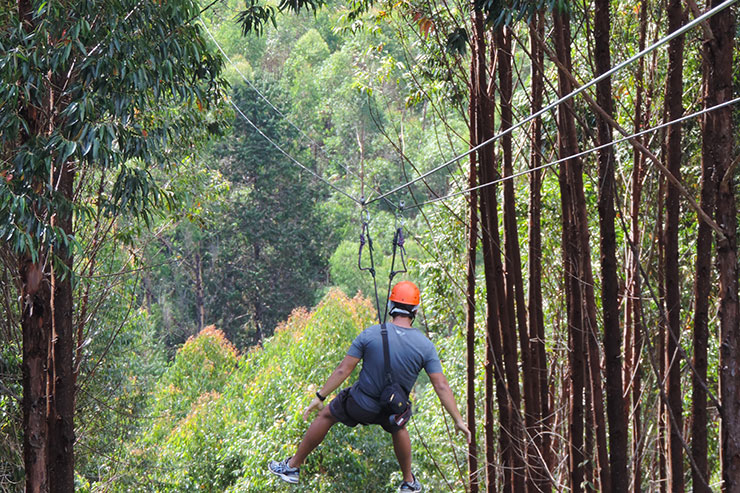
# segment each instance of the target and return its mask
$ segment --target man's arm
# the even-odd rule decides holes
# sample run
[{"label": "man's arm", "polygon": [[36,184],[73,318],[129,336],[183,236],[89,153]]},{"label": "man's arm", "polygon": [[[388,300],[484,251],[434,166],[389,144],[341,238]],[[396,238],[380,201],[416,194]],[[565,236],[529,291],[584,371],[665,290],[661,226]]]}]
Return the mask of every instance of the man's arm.
[{"label": "man's arm", "polygon": [[[322,396],[326,397],[343,383],[350,375],[360,360],[359,358],[354,357],[347,355],[334,370],[324,385],[319,391]],[[303,417],[305,421],[312,411],[323,409],[323,402],[316,397],[314,398],[308,407],[304,412]]]},{"label": "man's arm", "polygon": [[463,419],[458,409],[455,399],[445,375],[441,373],[429,373],[430,380],[443,406],[453,419],[456,428],[464,434],[469,444],[472,438],[471,433]]}]

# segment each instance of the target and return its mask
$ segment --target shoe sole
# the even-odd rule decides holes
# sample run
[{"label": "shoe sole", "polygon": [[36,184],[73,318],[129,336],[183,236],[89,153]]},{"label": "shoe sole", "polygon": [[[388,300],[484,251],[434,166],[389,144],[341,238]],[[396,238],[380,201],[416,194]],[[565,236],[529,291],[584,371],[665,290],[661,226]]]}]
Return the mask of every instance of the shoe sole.
[{"label": "shoe sole", "polygon": [[292,484],[296,484],[299,482],[298,478],[286,475],[282,473],[277,472],[268,467],[268,470],[273,474],[279,477],[279,478],[285,482]]}]

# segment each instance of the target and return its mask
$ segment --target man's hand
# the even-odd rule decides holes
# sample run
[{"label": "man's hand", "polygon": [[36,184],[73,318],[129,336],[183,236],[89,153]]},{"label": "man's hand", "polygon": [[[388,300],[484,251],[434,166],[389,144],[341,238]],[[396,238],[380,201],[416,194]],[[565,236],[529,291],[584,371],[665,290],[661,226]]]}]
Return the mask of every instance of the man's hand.
[{"label": "man's hand", "polygon": [[455,422],[455,428],[460,432],[466,437],[467,443],[470,443],[472,439],[472,435],[471,432],[465,422],[461,419],[456,421]]},{"label": "man's hand", "polygon": [[314,397],[306,410],[304,411],[303,416],[304,421],[309,419],[310,414],[314,411],[319,411],[325,407],[322,401],[317,398],[319,397]]}]

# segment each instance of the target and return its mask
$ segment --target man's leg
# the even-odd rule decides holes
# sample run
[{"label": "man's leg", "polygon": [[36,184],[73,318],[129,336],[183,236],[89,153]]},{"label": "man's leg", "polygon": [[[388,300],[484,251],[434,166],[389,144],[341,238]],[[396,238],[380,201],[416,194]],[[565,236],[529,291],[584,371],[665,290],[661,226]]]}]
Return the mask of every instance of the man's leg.
[{"label": "man's leg", "polygon": [[411,471],[411,464],[412,454],[409,434],[407,429],[404,428],[392,433],[392,435],[394,450],[396,456],[403,476],[403,480],[407,482],[412,482],[414,478]]},{"label": "man's leg", "polygon": [[[298,447],[296,454],[289,460],[288,465],[296,468],[301,466],[309,454],[322,442],[330,428],[338,422],[332,415],[328,406],[322,409],[309,427]],[[410,441],[409,443],[409,454],[410,452]]]}]

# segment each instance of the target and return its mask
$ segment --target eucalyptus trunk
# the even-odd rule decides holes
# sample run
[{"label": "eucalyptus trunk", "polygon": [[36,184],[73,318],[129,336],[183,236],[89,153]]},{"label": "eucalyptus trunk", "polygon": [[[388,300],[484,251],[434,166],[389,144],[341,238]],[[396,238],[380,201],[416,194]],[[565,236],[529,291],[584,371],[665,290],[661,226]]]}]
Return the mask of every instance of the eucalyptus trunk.
[{"label": "eucalyptus trunk", "polygon": [[[469,196],[468,241],[466,299],[466,345],[467,367],[467,423],[473,437],[468,445],[469,493],[479,493],[478,459],[476,429],[476,395],[475,391],[476,379],[475,342],[476,300],[475,296],[476,278],[476,258],[478,239],[478,208],[477,193],[473,190]],[[470,146],[475,147],[478,142],[476,136],[477,102],[476,91],[471,91],[469,110]],[[474,188],[477,183],[477,153],[471,153],[468,183],[469,188]],[[474,78],[475,72],[475,59],[474,55],[471,59],[471,82]]]},{"label": "eucalyptus trunk", "polygon": [[[529,490],[534,488],[529,467],[532,463],[535,454],[533,442],[527,441],[526,448],[522,440],[527,438],[526,430],[533,430],[535,422],[532,409],[533,395],[530,352],[528,345],[526,313],[517,227],[516,208],[513,180],[509,179],[503,182],[503,214],[505,246],[504,259],[506,309],[508,324],[502,324],[502,335],[508,384],[512,405],[512,439],[515,444],[514,455],[513,485],[516,491],[524,491],[525,485]],[[512,73],[511,32],[507,26],[502,26],[497,32],[496,36],[501,123],[500,131],[504,132],[512,126]],[[506,133],[501,139],[503,177],[512,176],[513,170],[512,133]],[[522,373],[525,407],[524,420],[521,419],[521,411],[516,339],[519,339],[522,365]]]},{"label": "eucalyptus trunk", "polygon": [[[554,462],[550,446],[551,440],[549,430],[546,424],[549,420],[548,397],[548,378],[545,344],[542,286],[542,240],[541,227],[542,201],[541,197],[542,179],[542,172],[539,168],[542,164],[542,118],[533,119],[530,136],[530,170],[529,239],[529,338],[532,350],[532,368],[536,375],[534,382],[537,426],[534,435],[534,441],[536,449],[542,457],[541,470],[538,466],[533,469],[537,491],[549,491],[551,487],[548,471]],[[530,46],[532,62],[531,114],[536,114],[542,107],[544,88],[544,51],[539,40],[544,38],[544,16],[542,11],[536,11],[530,24]]]},{"label": "eucalyptus trunk", "polygon": [[[622,384],[622,347],[618,295],[619,284],[617,274],[614,194],[615,190],[614,147],[608,146],[598,152],[599,176],[599,197],[598,204],[600,232],[603,322],[604,326],[604,346],[606,374],[607,412],[609,424],[609,470],[606,476],[611,479],[611,485],[606,484],[605,477],[601,487],[617,493],[627,492],[629,481],[627,470],[627,436],[628,432]],[[603,74],[611,70],[610,41],[610,0],[595,0],[594,29],[596,76]],[[598,104],[611,118],[613,113],[611,79],[607,77],[600,81],[596,86]],[[597,121],[599,146],[612,143],[611,125],[599,114]]]},{"label": "eucalyptus trunk", "polygon": [[[733,171],[738,158],[733,158],[735,129],[731,107],[726,107],[706,114],[703,129],[702,165],[713,170],[713,175],[718,185],[716,208],[716,221],[723,230],[724,236],[717,239],[717,265],[719,273],[720,369],[720,397],[721,401],[720,450],[723,485],[721,490],[732,493],[740,493],[740,397],[740,303],[738,299],[738,274],[736,186]],[[733,55],[736,23],[733,10],[729,8],[709,19],[709,30],[713,39],[705,40],[705,79],[704,106],[708,107],[729,100],[733,97]],[[713,0],[708,3],[713,7],[721,3]]]},{"label": "eucalyptus trunk", "polygon": [[[713,231],[706,222],[699,220],[696,247],[694,290],[693,340],[693,357],[692,362],[694,370],[691,375],[692,387],[691,454],[696,467],[692,469],[692,491],[703,493],[711,491],[708,485],[709,472],[707,453],[707,428],[708,424],[707,405],[707,360],[709,336],[708,322],[709,318],[710,296],[712,281],[712,253]],[[714,213],[718,184],[714,173],[716,163],[710,158],[713,148],[708,146],[713,143],[714,134],[704,135],[702,154],[702,167],[700,207],[710,215]],[[712,106],[718,103],[711,80],[715,75],[709,65],[712,55],[708,46],[713,42],[709,39],[704,51],[703,68],[703,91],[704,107]],[[711,117],[708,115],[705,120],[705,128]]]},{"label": "eucalyptus trunk", "polygon": [[[73,451],[75,440],[74,420],[75,408],[75,379],[73,363],[75,335],[73,321],[73,300],[72,275],[73,259],[68,247],[62,246],[53,252],[59,260],[58,268],[65,272],[58,272],[56,268],[52,268],[51,279],[51,296],[52,326],[48,370],[48,402],[47,413],[49,440],[48,478],[50,492],[68,493],[74,491],[74,455]],[[68,200],[72,201],[75,172],[75,166],[67,161],[59,169],[55,182],[59,184],[59,192]],[[72,216],[70,211],[57,211],[56,226],[68,235],[72,235]]]},{"label": "eucalyptus trunk", "polygon": [[[66,245],[55,248],[40,247],[35,259],[23,254],[18,267],[21,284],[21,325],[23,333],[23,397],[24,461],[27,492],[68,492],[74,490],[74,420],[75,394],[73,365],[74,345],[72,289],[72,255]],[[45,138],[55,129],[55,117],[63,101],[58,100],[57,88],[66,83],[54,73],[46,81],[43,109],[28,104],[18,109],[28,124],[20,137],[21,142]],[[49,183],[54,184],[55,192],[68,201],[72,202],[75,167],[70,161],[50,166]],[[18,14],[27,32],[33,32],[37,28],[34,5],[26,0],[18,0]],[[51,224],[69,236],[73,235],[71,210],[58,210],[51,219]],[[44,215],[49,211],[35,210],[36,215]],[[52,154],[52,163],[59,157]]]},{"label": "eucalyptus trunk", "polygon": [[[668,488],[673,492],[683,492],[683,455],[682,432],[683,426],[680,363],[680,355],[678,348],[681,330],[681,303],[678,229],[680,212],[679,191],[675,185],[668,183],[665,206],[666,212],[665,245],[665,295],[667,327],[665,345],[667,410],[668,444]],[[665,101],[665,116],[667,121],[672,121],[683,116],[683,62],[684,40],[682,35],[670,41],[668,52],[668,71]],[[666,165],[670,172],[680,180],[682,152],[682,131],[680,123],[668,127],[666,137]],[[684,14],[681,0],[669,0],[667,11],[669,33],[679,29],[683,22]]]},{"label": "eucalyptus trunk", "polygon": [[23,351],[22,370],[23,396],[22,400],[24,439],[24,460],[26,487],[27,493],[42,493],[48,491],[47,461],[48,447],[47,404],[47,389],[46,366],[48,362],[48,349],[52,318],[50,305],[51,289],[48,275],[38,263],[34,263],[27,255],[20,260],[19,271],[22,288],[21,299],[22,304],[21,323],[23,338]]},{"label": "eucalyptus trunk", "polygon": [[[577,179],[581,172],[581,163],[577,157],[565,161],[560,165],[559,178],[563,227],[562,240],[568,328],[569,397],[568,428],[568,454],[570,490],[575,493],[581,492],[584,478],[583,462],[584,430],[584,357],[585,353],[584,336],[584,317],[582,303],[582,282],[580,268],[583,254],[579,237],[575,199],[575,190]],[[556,8],[553,12],[554,28],[553,32],[557,56],[564,69],[558,69],[558,91],[561,96],[571,92],[572,86],[565,71],[570,71],[571,64],[570,49],[570,24],[568,14],[561,8]],[[557,115],[559,156],[562,158],[576,154],[577,150],[576,131],[572,104],[570,100],[559,105]]]},{"label": "eucalyptus trunk", "polygon": [[[508,434],[503,431],[509,428],[509,418],[503,370],[502,344],[500,334],[498,291],[496,276],[500,275],[494,261],[497,249],[498,238],[495,189],[489,186],[481,190],[480,201],[482,244],[486,290],[487,315],[486,319],[485,408],[486,486],[486,492],[491,493],[496,492],[496,464],[500,462],[505,470],[511,467],[510,447]],[[476,9],[474,13],[473,50],[474,64],[472,86],[476,103],[474,129],[477,142],[482,142],[492,137],[493,107],[492,100],[488,92],[485,35],[483,13]],[[493,147],[489,145],[478,150],[478,178],[481,183],[489,182],[494,159]],[[501,447],[502,461],[496,459],[495,448],[496,438],[494,420],[494,386],[496,402],[498,406],[500,432],[498,438]],[[508,484],[505,476],[505,491]]]},{"label": "eucalyptus trunk", "polygon": [[[633,461],[631,491],[637,493],[641,492],[642,472],[642,439],[641,400],[642,374],[639,362],[642,349],[642,333],[643,329],[642,318],[640,263],[641,228],[640,211],[642,188],[644,155],[636,146],[633,150],[633,168],[631,178],[630,217],[630,244],[627,249],[627,269],[625,324],[625,338],[624,395],[629,397],[631,403],[630,412],[632,419],[632,431],[631,450]],[[635,134],[642,129],[645,62],[642,57],[638,62],[636,77],[635,113],[633,130]],[[647,7],[643,4],[640,9],[640,31],[638,43],[640,51],[644,50],[647,31]],[[637,136],[636,141],[643,146],[643,139]]]}]

